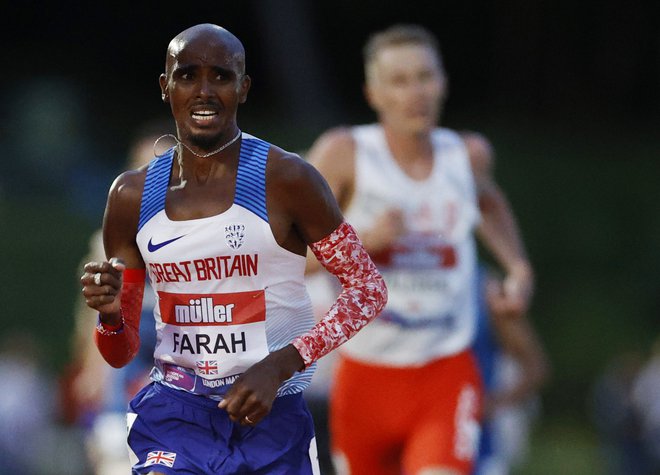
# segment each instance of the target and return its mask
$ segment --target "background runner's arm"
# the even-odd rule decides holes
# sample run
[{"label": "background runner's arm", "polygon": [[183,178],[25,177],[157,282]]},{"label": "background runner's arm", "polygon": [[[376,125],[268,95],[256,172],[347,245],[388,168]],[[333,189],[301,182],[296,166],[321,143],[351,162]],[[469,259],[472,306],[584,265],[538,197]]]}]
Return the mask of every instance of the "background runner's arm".
[{"label": "background runner's arm", "polygon": [[528,258],[513,211],[504,193],[496,182],[493,171],[494,165],[494,154],[490,143],[481,135],[474,133],[464,133],[463,138],[468,151],[473,172],[482,220],[477,232],[481,242],[491,253],[501,267],[506,273],[499,298],[492,298],[493,311],[511,315],[520,315],[527,311],[533,294],[534,280],[533,270]]},{"label": "background runner's arm", "polygon": [[515,384],[502,388],[497,388],[490,394],[488,403],[489,409],[499,406],[518,404],[537,393],[550,377],[551,365],[542,343],[531,322],[525,314],[515,318],[505,315],[490,314],[491,323],[500,346],[504,353],[513,358],[520,367],[521,375]]},{"label": "background runner's arm", "polygon": [[[318,138],[306,154],[307,159],[325,180],[341,211],[347,209],[353,194],[354,156],[354,142],[349,128],[339,127],[327,131]],[[307,253],[307,260],[306,273],[314,273],[322,270],[322,266],[312,253]],[[329,229],[336,229],[336,225]],[[362,237],[364,245],[364,235]]]}]

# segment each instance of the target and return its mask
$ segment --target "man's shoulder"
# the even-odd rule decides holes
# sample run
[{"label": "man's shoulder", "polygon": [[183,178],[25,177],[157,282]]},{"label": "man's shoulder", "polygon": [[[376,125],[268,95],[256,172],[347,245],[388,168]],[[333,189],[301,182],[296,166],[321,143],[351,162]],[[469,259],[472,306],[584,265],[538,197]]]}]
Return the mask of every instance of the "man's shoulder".
[{"label": "man's shoulder", "polygon": [[343,125],[328,129],[320,135],[315,144],[324,145],[325,147],[346,149],[344,148],[354,147],[354,132],[362,126],[349,126]]},{"label": "man's shoulder", "polygon": [[267,171],[270,180],[277,180],[294,181],[301,178],[307,171],[309,165],[299,154],[288,151],[276,145],[271,144],[268,152]]},{"label": "man's shoulder", "polygon": [[111,187],[110,193],[113,200],[118,201],[122,204],[127,205],[140,201],[141,199],[147,172],[146,166],[138,169],[124,171],[115,179]]},{"label": "man's shoulder", "polygon": [[331,169],[348,171],[352,170],[352,166],[354,159],[356,146],[355,133],[356,127],[352,126],[338,126],[325,131],[314,143],[308,152],[306,158],[317,167],[327,171]]},{"label": "man's shoulder", "polygon": [[146,178],[147,172],[146,166],[137,169],[127,170],[119,174],[115,180],[115,184],[125,187],[130,188],[139,187],[141,191],[144,184]]},{"label": "man's shoulder", "polygon": [[473,147],[483,149],[490,149],[492,146],[490,142],[487,137],[483,134],[479,132],[472,130],[462,130],[459,132],[457,132],[461,138],[466,144],[467,147]]},{"label": "man's shoulder", "polygon": [[481,133],[471,130],[457,130],[441,127],[437,127],[433,132],[433,140],[437,145],[446,146],[454,146],[464,150],[473,168],[476,166],[478,169],[490,167],[494,158],[494,151],[491,143],[486,136]]},{"label": "man's shoulder", "polygon": [[482,172],[486,172],[492,168],[495,157],[493,146],[489,140],[483,134],[470,130],[462,131],[460,133],[461,138],[465,145],[473,170],[477,173]]},{"label": "man's shoulder", "polygon": [[464,139],[461,133],[457,130],[445,127],[436,127],[432,132],[433,139],[437,142],[449,143],[456,144],[464,144]]}]

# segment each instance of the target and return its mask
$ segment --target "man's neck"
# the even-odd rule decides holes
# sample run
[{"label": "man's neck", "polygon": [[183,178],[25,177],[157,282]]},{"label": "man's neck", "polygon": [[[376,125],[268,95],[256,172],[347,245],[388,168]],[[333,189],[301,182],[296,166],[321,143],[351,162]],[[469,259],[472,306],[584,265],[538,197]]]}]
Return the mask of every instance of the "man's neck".
[{"label": "man's neck", "polygon": [[392,156],[399,165],[402,170],[413,179],[420,180],[427,178],[432,169],[434,152],[432,143],[431,132],[401,132],[384,126],[385,137]]}]

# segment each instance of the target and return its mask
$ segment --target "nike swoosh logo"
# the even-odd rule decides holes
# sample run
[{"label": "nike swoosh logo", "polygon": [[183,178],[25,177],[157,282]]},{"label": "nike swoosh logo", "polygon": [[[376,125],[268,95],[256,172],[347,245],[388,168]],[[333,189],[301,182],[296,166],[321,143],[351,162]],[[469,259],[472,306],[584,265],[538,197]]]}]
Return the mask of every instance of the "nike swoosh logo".
[{"label": "nike swoosh logo", "polygon": [[155,244],[152,242],[152,238],[150,238],[150,240],[148,244],[148,251],[150,252],[154,252],[163,247],[185,236],[186,235],[183,235],[178,237]]}]

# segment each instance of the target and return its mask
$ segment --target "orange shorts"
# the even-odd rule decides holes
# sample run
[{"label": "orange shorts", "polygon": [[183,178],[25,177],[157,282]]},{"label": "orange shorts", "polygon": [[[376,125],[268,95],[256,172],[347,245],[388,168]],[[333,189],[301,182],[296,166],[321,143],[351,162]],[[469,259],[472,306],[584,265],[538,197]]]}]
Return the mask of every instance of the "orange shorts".
[{"label": "orange shorts", "polygon": [[479,438],[482,395],[481,380],[472,352],[466,351],[459,354],[437,360],[420,367],[384,367],[361,363],[344,357],[340,358],[330,402],[330,423],[333,456],[339,474],[364,475],[414,475],[424,468],[451,468],[465,474],[471,472]]}]

